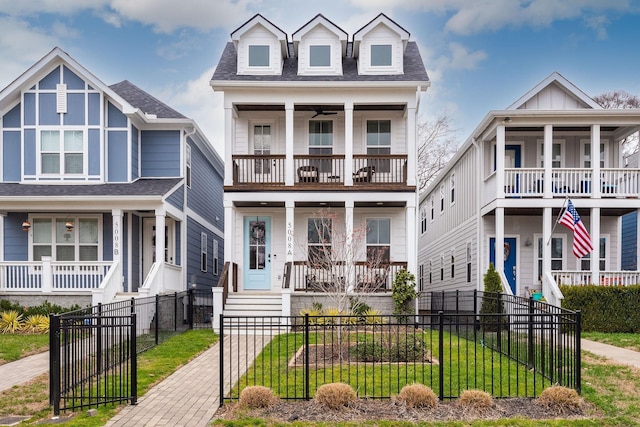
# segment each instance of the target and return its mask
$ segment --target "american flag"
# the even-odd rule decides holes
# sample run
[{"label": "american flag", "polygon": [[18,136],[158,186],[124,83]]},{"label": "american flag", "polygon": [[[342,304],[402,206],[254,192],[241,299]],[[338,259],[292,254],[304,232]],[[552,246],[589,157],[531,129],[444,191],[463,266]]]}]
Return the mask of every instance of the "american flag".
[{"label": "american flag", "polygon": [[574,232],[573,246],[573,253],[578,258],[582,258],[594,249],[592,243],[591,238],[573,204],[569,198],[567,201],[567,206],[562,216],[559,221],[562,224]]}]

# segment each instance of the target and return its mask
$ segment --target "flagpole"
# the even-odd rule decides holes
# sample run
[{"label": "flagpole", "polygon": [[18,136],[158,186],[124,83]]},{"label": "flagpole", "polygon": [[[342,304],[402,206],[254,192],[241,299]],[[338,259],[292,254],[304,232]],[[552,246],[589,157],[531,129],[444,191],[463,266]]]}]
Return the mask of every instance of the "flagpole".
[{"label": "flagpole", "polygon": [[559,222],[560,218],[561,218],[568,200],[569,200],[569,196],[567,195],[566,195],[562,206],[554,224],[551,231],[550,236],[546,244],[547,246],[550,244],[552,237],[554,231]]}]

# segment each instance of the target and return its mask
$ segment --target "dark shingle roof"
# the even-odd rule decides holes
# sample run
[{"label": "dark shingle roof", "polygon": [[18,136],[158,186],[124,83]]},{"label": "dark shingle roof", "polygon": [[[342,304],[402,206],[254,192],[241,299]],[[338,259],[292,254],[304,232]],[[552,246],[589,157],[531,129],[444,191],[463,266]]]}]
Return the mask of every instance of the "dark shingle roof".
[{"label": "dark shingle roof", "polygon": [[215,81],[255,81],[274,82],[319,81],[338,82],[343,81],[347,82],[386,81],[390,82],[397,81],[428,81],[429,79],[416,43],[408,42],[403,58],[404,64],[404,74],[398,75],[358,75],[356,60],[351,57],[343,58],[343,72],[342,76],[334,75],[317,76],[297,75],[297,58],[289,58],[285,59],[281,75],[237,75],[237,52],[233,43],[228,42],[221,56],[220,60],[212,78]]},{"label": "dark shingle roof", "polygon": [[114,84],[109,87],[135,108],[140,109],[143,113],[154,114],[159,118],[170,118],[181,119],[188,118],[141,89],[130,82],[126,80],[119,83]]},{"label": "dark shingle roof", "polygon": [[0,183],[0,198],[5,197],[25,197],[23,198],[46,196],[56,197],[110,196],[121,197],[134,196],[156,196],[160,197],[166,194],[180,182],[181,178],[172,178],[170,179],[140,179],[131,183],[119,183],[76,185],[63,184],[59,185],[46,185],[30,184],[8,183]]}]

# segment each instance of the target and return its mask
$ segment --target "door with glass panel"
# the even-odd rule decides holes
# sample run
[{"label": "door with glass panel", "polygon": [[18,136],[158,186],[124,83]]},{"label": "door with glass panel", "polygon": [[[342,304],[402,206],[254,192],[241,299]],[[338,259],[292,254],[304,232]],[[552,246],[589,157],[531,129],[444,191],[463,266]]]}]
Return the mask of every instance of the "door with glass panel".
[{"label": "door with glass panel", "polygon": [[271,182],[272,166],[269,156],[271,153],[271,125],[253,125],[253,137],[254,153],[257,157],[254,164],[254,172],[256,182]]},{"label": "door with glass panel", "polygon": [[244,247],[244,290],[269,290],[271,287],[270,267],[271,263],[270,238],[270,217],[252,216],[244,218],[244,234],[245,238]]}]

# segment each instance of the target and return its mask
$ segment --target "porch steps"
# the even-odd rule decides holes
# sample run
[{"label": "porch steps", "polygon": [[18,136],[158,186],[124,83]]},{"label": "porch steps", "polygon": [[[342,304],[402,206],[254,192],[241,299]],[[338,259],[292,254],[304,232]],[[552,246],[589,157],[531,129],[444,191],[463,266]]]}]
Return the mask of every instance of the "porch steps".
[{"label": "porch steps", "polygon": [[282,316],[282,298],[280,294],[242,292],[244,293],[237,293],[229,294],[223,312],[225,316]]}]

